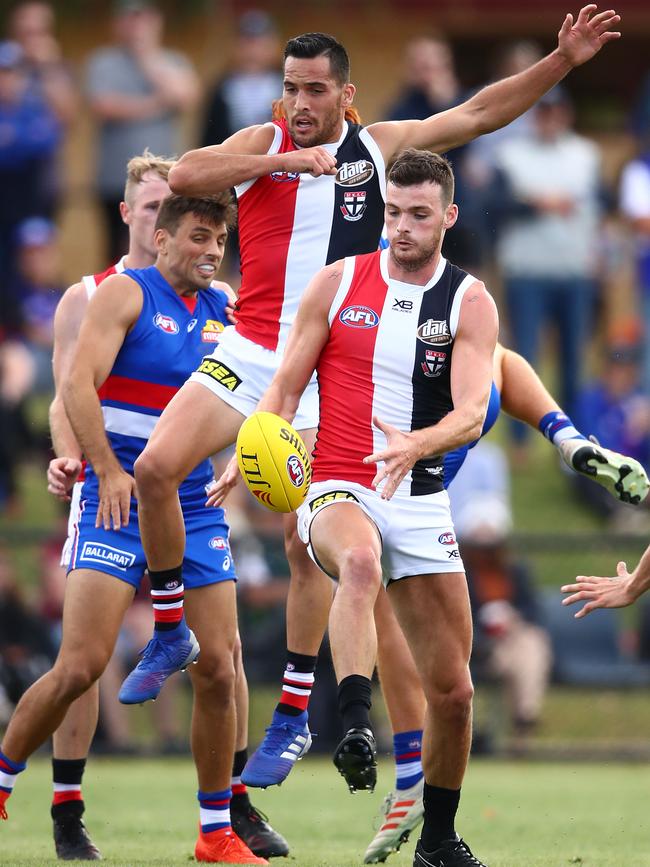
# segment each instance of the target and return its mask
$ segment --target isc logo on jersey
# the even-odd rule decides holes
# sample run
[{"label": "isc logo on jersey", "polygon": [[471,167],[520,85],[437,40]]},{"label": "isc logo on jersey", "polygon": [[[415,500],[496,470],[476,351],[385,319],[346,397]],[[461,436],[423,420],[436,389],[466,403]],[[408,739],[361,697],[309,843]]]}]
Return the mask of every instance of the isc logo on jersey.
[{"label": "isc logo on jersey", "polygon": [[338,185],[345,186],[356,186],[364,183],[373,177],[375,169],[373,163],[364,159],[356,161],[343,163],[338,170],[336,176],[335,181]]},{"label": "isc logo on jersey", "polygon": [[179,327],[176,321],[171,317],[158,312],[157,312],[154,317],[153,321],[155,326],[167,334],[175,334],[179,333]]},{"label": "isc logo on jersey", "polygon": [[273,511],[288,512],[295,510],[305,499],[311,480],[311,462],[305,445],[298,433],[282,418],[272,413],[257,411],[244,422],[237,438],[236,451],[239,469],[249,490],[262,504]]},{"label": "isc logo on jersey", "polygon": [[423,342],[430,345],[445,345],[450,343],[451,339],[446,321],[428,319],[418,327],[417,332],[418,339]]},{"label": "isc logo on jersey", "polygon": [[378,325],[379,321],[379,316],[373,309],[360,305],[351,305],[342,310],[339,315],[339,320],[345,325],[356,328],[372,328]]},{"label": "isc logo on jersey", "polygon": [[201,339],[203,342],[214,343],[218,343],[220,334],[222,333],[225,327],[223,323],[217,320],[207,320],[201,331]]}]

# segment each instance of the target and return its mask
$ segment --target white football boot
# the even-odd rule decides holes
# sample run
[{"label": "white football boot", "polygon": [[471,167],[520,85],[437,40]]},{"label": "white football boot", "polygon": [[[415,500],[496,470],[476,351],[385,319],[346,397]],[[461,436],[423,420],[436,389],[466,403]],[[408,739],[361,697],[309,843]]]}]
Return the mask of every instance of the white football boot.
[{"label": "white football boot", "polygon": [[385,798],[381,808],[381,818],[382,824],[367,849],[364,858],[364,864],[384,862],[392,852],[397,852],[402,844],[408,840],[411,832],[422,822],[424,813],[423,800],[424,778],[408,789],[389,793]]}]

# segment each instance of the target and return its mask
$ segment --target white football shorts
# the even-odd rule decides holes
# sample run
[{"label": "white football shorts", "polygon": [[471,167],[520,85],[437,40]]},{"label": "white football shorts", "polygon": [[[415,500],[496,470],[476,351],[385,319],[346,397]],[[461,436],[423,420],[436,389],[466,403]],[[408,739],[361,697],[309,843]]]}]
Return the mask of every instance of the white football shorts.
[{"label": "white football shorts", "polygon": [[[211,355],[205,357],[199,368],[190,376],[190,380],[202,384],[229,405],[246,417],[250,416],[255,410],[259,401],[269,385],[282,360],[282,353],[267,349],[238,334],[234,327],[227,327],[221,335],[219,343]],[[303,394],[293,424],[294,428],[299,431],[318,427],[319,408],[317,379],[314,374]]]},{"label": "white football shorts", "polygon": [[337,480],[312,483],[304,503],[297,510],[299,536],[308,548],[311,558],[320,566],[311,544],[311,523],[322,510],[338,502],[350,502],[356,504],[375,523],[381,539],[384,570],[384,583],[414,575],[465,571],[456,539],[450,509],[449,499],[446,491],[419,496],[394,496],[389,500],[383,500],[378,492],[355,483]]},{"label": "white football shorts", "polygon": [[80,496],[83,485],[83,481],[77,481],[73,486],[71,493],[71,497],[67,531],[67,537],[62,549],[60,565],[67,568],[69,566],[77,527],[81,513],[80,502]]}]

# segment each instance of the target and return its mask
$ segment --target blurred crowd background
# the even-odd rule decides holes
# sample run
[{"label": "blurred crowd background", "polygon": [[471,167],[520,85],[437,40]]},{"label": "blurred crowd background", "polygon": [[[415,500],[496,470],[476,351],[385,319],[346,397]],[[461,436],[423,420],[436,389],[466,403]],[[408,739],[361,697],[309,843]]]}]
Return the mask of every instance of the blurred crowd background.
[{"label": "blurred crowd background", "polygon": [[[218,143],[240,128],[270,119],[271,101],[282,93],[281,55],[285,39],[307,30],[324,30],[340,37],[350,52],[362,121],[427,117],[463,101],[484,83],[522,70],[553,48],[568,4],[554,0],[539,8],[506,0],[463,2],[321,2],[249,4],[211,0],[160,3],[27,0],[0,8],[0,727],[25,687],[50,666],[58,643],[65,576],[59,564],[67,511],[46,494],[45,469],[51,455],[46,412],[52,393],[51,357],[53,313],[66,286],[113,263],[126,251],[127,236],[119,212],[127,160],[145,149],[170,157],[200,145]],[[646,3],[630,0],[621,4],[623,38],[546,95],[537,106],[507,128],[451,152],[461,218],[446,242],[445,255],[485,280],[499,303],[503,342],[531,360],[580,430],[650,466],[650,61],[647,53],[650,13]],[[476,623],[474,673],[479,684],[476,750],[613,749],[649,755],[647,693],[650,682],[650,607],[641,605],[623,617],[605,611],[576,625],[559,603],[558,587],[578,573],[613,574],[618,558],[633,566],[650,538],[650,509],[621,506],[591,482],[562,472],[555,450],[530,431],[502,421],[488,440],[473,451],[452,490],[454,514],[469,578]],[[239,490],[227,510],[239,575],[240,614],[248,675],[253,688],[252,726],[263,726],[284,664],[284,604],[288,582],[279,520]],[[182,676],[169,683],[151,718],[119,706],[114,695],[152,628],[147,597],[130,610],[113,663],[102,680],[102,724],[95,748],[116,751],[187,749],[187,700]],[[333,676],[324,653],[312,707],[322,749],[335,737]],[[236,238],[221,276],[238,288]],[[584,694],[592,695],[595,714],[584,720]]]}]

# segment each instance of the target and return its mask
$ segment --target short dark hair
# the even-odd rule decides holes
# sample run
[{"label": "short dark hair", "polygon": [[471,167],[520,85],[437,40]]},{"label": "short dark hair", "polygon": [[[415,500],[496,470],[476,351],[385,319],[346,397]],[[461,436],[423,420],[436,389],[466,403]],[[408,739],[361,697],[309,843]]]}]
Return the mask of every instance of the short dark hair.
[{"label": "short dark hair", "polygon": [[230,191],[225,191],[217,195],[200,197],[193,197],[171,194],[162,201],[158,212],[155,229],[166,229],[171,235],[175,234],[182,219],[187,213],[191,213],[199,219],[216,226],[224,222],[229,230],[236,225],[236,206]]},{"label": "short dark hair", "polygon": [[413,148],[407,148],[398,155],[388,173],[387,181],[399,187],[404,187],[428,182],[440,185],[445,203],[449,204],[453,201],[454,193],[454,176],[452,167],[449,161],[441,155]]},{"label": "short dark hair", "polygon": [[347,84],[350,79],[350,63],[346,48],[333,36],[318,32],[313,32],[300,35],[289,40],[285,46],[284,57],[285,62],[288,57],[305,58],[310,59],[325,55],[329,58],[331,72],[334,78],[342,85]]}]

